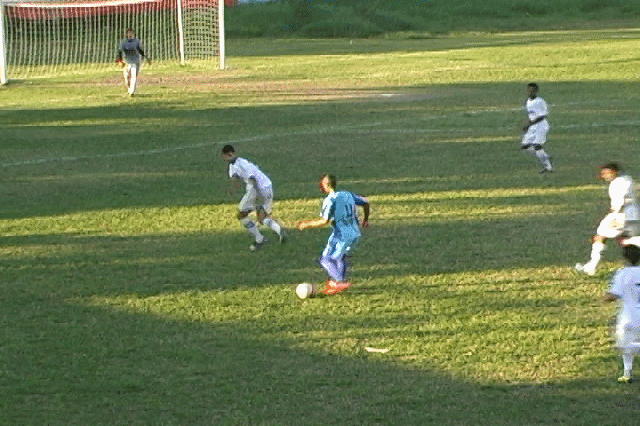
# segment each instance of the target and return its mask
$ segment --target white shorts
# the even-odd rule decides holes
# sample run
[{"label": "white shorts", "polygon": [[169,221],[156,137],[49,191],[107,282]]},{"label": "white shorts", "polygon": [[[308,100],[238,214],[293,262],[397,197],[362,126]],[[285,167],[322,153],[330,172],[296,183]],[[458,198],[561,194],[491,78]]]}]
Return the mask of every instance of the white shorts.
[{"label": "white shorts", "polygon": [[137,62],[133,63],[126,63],[124,68],[123,69],[123,70],[125,74],[130,73],[135,74],[137,75],[141,69],[141,64],[140,62]]},{"label": "white shorts", "polygon": [[260,188],[260,192],[257,191],[255,187],[251,185],[247,185],[245,194],[238,205],[238,210],[241,212],[248,212],[260,210],[267,214],[271,213],[273,202],[273,194],[271,186],[263,188]]},{"label": "white shorts", "polygon": [[640,223],[637,221],[626,221],[624,213],[609,213],[601,221],[596,231],[597,235],[610,239],[619,237],[623,235],[634,236],[638,235],[640,228]]},{"label": "white shorts", "polygon": [[539,145],[540,146],[544,145],[546,141],[546,136],[548,132],[550,127],[546,119],[542,121],[529,127],[527,131],[522,138],[521,145],[524,147]]},{"label": "white shorts", "polygon": [[621,350],[630,349],[638,349],[638,344],[640,344],[640,328],[634,327],[629,324],[617,324],[616,329],[616,347]]}]

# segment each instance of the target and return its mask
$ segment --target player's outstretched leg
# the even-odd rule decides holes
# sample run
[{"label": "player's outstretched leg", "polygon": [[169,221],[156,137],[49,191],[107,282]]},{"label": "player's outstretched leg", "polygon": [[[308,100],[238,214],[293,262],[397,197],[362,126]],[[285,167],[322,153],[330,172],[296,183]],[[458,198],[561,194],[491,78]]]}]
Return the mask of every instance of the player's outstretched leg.
[{"label": "player's outstretched leg", "polygon": [[249,234],[255,238],[255,243],[250,246],[250,249],[253,251],[257,250],[262,247],[265,241],[264,236],[262,236],[258,229],[256,225],[252,220],[247,217],[243,217],[239,219],[241,224],[243,225]]},{"label": "player's outstretched leg", "polygon": [[537,158],[542,168],[541,173],[550,172],[554,171],[550,160],[550,156],[541,148],[535,152]]},{"label": "player's outstretched leg", "polygon": [[287,240],[286,232],[279,222],[275,220],[270,217],[267,217],[263,219],[262,223],[273,231],[278,235],[279,240],[281,244],[286,242]]},{"label": "player's outstretched leg", "polygon": [[552,172],[553,168],[550,160],[550,156],[547,154],[542,145],[536,144],[537,145],[532,145],[529,151],[537,158],[539,163],[541,167],[541,173]]},{"label": "player's outstretched leg", "polygon": [[606,246],[602,241],[594,241],[592,244],[590,259],[587,263],[583,264],[578,263],[575,267],[576,271],[585,273],[591,276],[595,274],[595,271],[600,260],[603,252]]}]

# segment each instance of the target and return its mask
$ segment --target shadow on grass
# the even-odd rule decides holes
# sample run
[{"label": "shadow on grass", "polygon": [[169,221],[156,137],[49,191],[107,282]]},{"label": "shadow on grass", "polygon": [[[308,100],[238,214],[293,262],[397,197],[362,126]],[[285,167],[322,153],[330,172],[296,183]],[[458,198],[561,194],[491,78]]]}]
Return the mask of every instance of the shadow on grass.
[{"label": "shadow on grass", "polygon": [[[18,254],[0,260],[5,282],[28,287],[35,281],[40,289],[51,293],[92,294],[135,294],[148,295],[186,291],[227,290],[304,282],[321,282],[325,277],[316,263],[331,229],[304,231],[288,230],[289,242],[281,246],[270,229],[264,231],[269,243],[260,251],[254,254],[247,249],[252,239],[238,227],[237,231],[221,232],[210,230],[168,235],[158,234],[131,236],[95,236],[70,233],[20,236],[0,236],[0,246],[20,248]],[[363,231],[363,237],[351,259],[353,280],[401,277],[409,275],[426,276],[452,273],[523,268],[557,267],[561,265],[572,265],[588,255],[587,237],[592,230],[585,228],[585,235],[563,232],[567,228],[574,229],[584,220],[580,213],[551,215],[524,215],[514,218],[487,218],[417,223],[413,225],[372,221],[372,227]],[[618,259],[617,250],[605,252],[604,260]]]},{"label": "shadow on grass", "polygon": [[[519,134],[513,128],[520,119],[521,87],[517,83],[363,89],[361,98],[351,98],[347,90],[335,89],[332,98],[313,102],[303,97],[285,105],[238,107],[191,108],[176,101],[146,101],[142,104],[41,110],[3,110],[3,145],[0,171],[3,182],[0,193],[0,219],[60,214],[95,209],[223,203],[226,172],[218,152],[223,143],[234,143],[240,154],[259,164],[272,177],[277,199],[315,198],[315,177],[328,170],[337,173],[340,179],[358,181],[354,188],[366,194],[428,190],[582,185],[593,182],[593,170],[607,152],[597,133],[607,137],[624,127],[614,124],[625,111],[620,104],[609,126],[591,127],[597,106],[564,105],[563,115],[555,119],[550,139],[550,151],[558,160],[557,175],[539,180],[535,159],[525,157],[518,149]],[[598,86],[587,83],[547,83],[544,89],[573,101],[570,89],[598,92],[604,84],[613,92],[627,93],[632,84],[598,82]],[[561,130],[565,120],[585,122],[590,124]],[[623,152],[633,155],[637,147],[630,143]],[[379,91],[389,91],[400,96],[381,97]]]},{"label": "shadow on grass", "polygon": [[[633,424],[640,413],[635,385],[622,388],[610,378],[603,378],[537,385],[508,384],[481,384],[436,371],[428,365],[418,369],[408,369],[395,364],[393,355],[368,354],[355,346],[353,356],[340,356],[294,348],[295,341],[273,339],[247,322],[184,322],[116,309],[77,305],[42,292],[38,297],[18,297],[3,301],[3,357],[0,384],[4,424],[97,425],[201,424],[206,425],[421,425],[523,425],[540,424],[605,425]],[[312,330],[301,328],[297,332],[304,333]]]}]

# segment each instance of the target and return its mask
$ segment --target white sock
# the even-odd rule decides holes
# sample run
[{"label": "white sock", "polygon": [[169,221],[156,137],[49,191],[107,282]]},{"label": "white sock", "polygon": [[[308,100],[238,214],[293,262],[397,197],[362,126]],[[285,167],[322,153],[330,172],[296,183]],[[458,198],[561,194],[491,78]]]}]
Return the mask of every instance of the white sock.
[{"label": "white sock", "polygon": [[548,154],[542,149],[535,151],[535,154],[539,161],[542,166],[547,169],[551,169],[552,167],[549,158]]},{"label": "white sock", "polygon": [[266,218],[263,220],[263,224],[268,227],[272,230],[280,236],[281,228],[280,224],[276,221],[270,218]]},{"label": "white sock", "polygon": [[634,356],[633,353],[628,353],[624,352],[622,356],[623,361],[624,375],[626,377],[631,377],[633,360]]},{"label": "white sock", "polygon": [[264,241],[264,238],[259,231],[254,222],[250,219],[245,217],[246,218],[240,219],[241,223],[252,236],[254,236],[256,242],[260,244]]},{"label": "white sock", "polygon": [[137,71],[135,68],[131,70],[131,76],[129,86],[129,91],[128,89],[129,94],[133,94],[135,92],[137,76]]},{"label": "white sock", "polygon": [[590,269],[595,269],[601,258],[601,254],[605,248],[605,244],[601,242],[596,242],[592,243],[591,258],[589,262],[584,267]]},{"label": "white sock", "polygon": [[628,245],[634,245],[640,247],[640,236],[633,236],[635,237],[631,237],[625,240],[625,243]]}]

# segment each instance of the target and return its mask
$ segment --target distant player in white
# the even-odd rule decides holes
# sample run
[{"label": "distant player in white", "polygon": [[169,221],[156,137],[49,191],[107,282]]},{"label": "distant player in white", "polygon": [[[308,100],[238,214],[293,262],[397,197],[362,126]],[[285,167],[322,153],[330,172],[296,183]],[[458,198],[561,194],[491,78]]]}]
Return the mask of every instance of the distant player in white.
[{"label": "distant player in white", "polygon": [[147,64],[150,64],[150,60],[146,57],[140,40],[136,38],[133,29],[127,29],[125,34],[126,38],[120,41],[117,56],[116,63],[122,66],[125,83],[127,87],[129,96],[133,96],[136,88],[137,77],[141,69],[142,58],[146,61]]},{"label": "distant player in white", "polygon": [[238,182],[244,182],[246,191],[238,206],[238,212],[237,217],[240,222],[254,238],[255,242],[249,247],[253,251],[258,249],[264,244],[265,239],[255,224],[248,216],[252,211],[256,211],[258,223],[266,225],[278,235],[280,243],[286,242],[287,238],[284,230],[278,222],[270,217],[273,201],[272,182],[256,165],[245,159],[236,156],[233,146],[225,145],[222,149],[221,157],[228,163],[228,174],[230,181],[229,194],[237,188]]},{"label": "distant player in white", "polygon": [[607,302],[618,300],[620,305],[617,317],[615,334],[617,348],[621,351],[624,371],[622,376],[617,379],[622,383],[630,383],[632,378],[633,357],[640,352],[640,268],[638,264],[640,260],[640,248],[633,245],[623,246],[623,253],[628,265],[618,270],[613,277],[610,288],[604,295],[601,300]]},{"label": "distant player in white", "polygon": [[589,275],[594,275],[597,266],[601,258],[601,254],[604,250],[606,241],[613,238],[637,236],[640,229],[640,214],[634,192],[634,182],[629,176],[625,174],[617,163],[609,163],[602,166],[600,170],[600,176],[605,182],[609,183],[608,192],[610,200],[610,212],[601,221],[592,240],[591,254],[590,259],[586,264],[576,264],[575,269],[579,272],[583,272]]},{"label": "distant player in white", "polygon": [[551,172],[554,170],[550,160],[550,156],[546,153],[543,147],[546,142],[546,136],[549,130],[549,124],[547,120],[548,110],[547,104],[538,94],[539,88],[536,83],[530,83],[526,86],[528,97],[526,104],[526,110],[528,119],[523,126],[524,134],[521,141],[521,148],[535,156],[538,160],[542,168],[540,173]]}]

